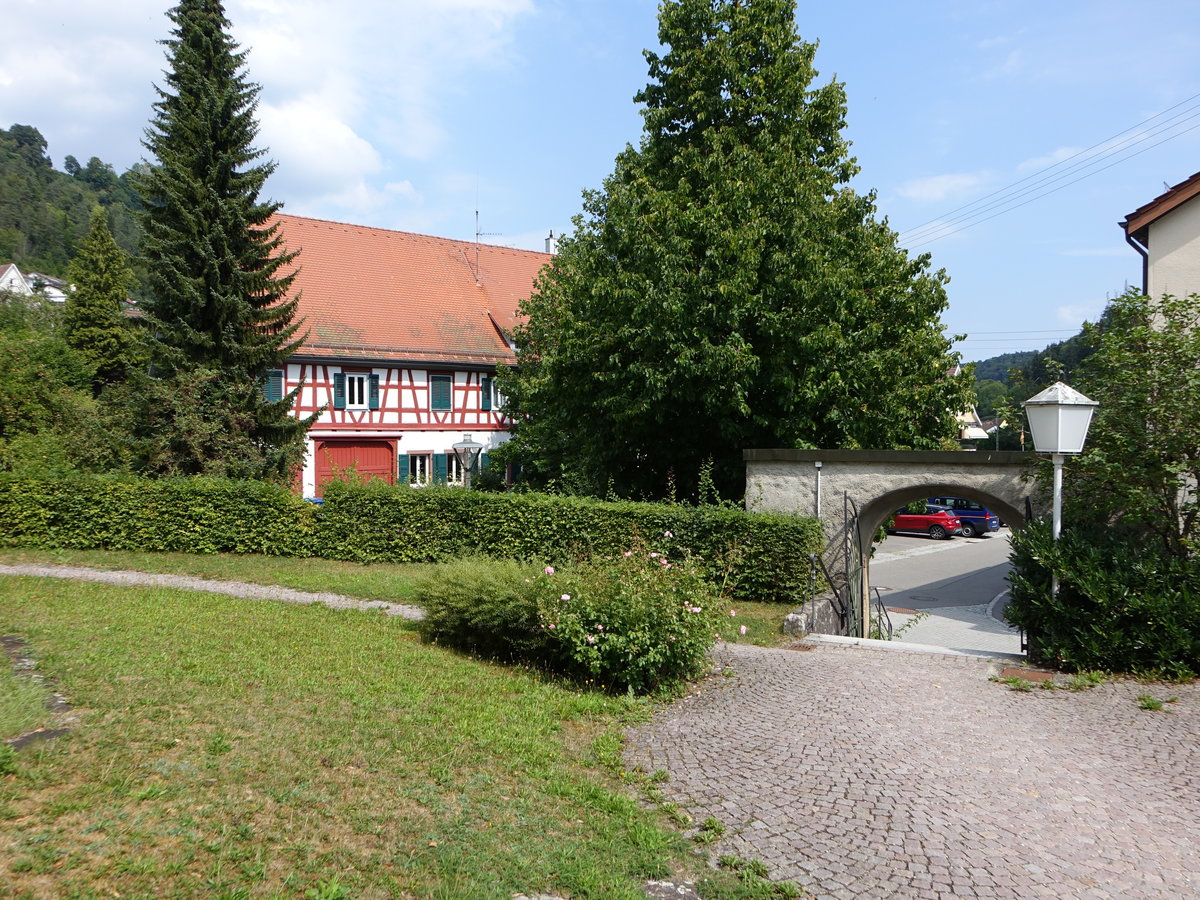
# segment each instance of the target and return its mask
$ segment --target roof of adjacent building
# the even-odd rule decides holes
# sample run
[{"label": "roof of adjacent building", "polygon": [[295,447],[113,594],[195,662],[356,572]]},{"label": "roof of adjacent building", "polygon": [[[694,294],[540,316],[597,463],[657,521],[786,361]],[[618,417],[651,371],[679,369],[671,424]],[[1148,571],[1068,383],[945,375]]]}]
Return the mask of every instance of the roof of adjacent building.
[{"label": "roof of adjacent building", "polygon": [[1163,193],[1128,215],[1121,225],[1129,236],[1144,246],[1148,246],[1148,228],[1155,221],[1200,194],[1200,171],[1187,179],[1169,188]]},{"label": "roof of adjacent building", "polygon": [[551,258],[550,254],[281,214],[276,217],[286,249],[300,251],[294,289],[300,296],[298,315],[308,336],[298,354],[307,356],[494,365],[516,361],[506,337],[518,320],[518,304],[532,293],[535,277]]}]

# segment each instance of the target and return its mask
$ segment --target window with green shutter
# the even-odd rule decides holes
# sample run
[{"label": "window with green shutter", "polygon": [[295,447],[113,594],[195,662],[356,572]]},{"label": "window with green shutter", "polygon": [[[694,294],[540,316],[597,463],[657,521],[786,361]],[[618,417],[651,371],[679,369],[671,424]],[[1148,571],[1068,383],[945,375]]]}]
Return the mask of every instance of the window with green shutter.
[{"label": "window with green shutter", "polygon": [[447,454],[433,454],[433,480],[435,484],[443,485],[446,484],[447,478],[448,459]]},{"label": "window with green shutter", "polygon": [[481,376],[480,389],[481,393],[480,398],[480,409],[484,411],[489,411],[492,409],[493,389],[493,379],[489,376]]},{"label": "window with green shutter", "polygon": [[379,377],[376,373],[369,376],[368,399],[368,409],[377,411],[380,407],[379,384]]},{"label": "window with green shutter", "polygon": [[334,409],[343,410],[346,408],[346,377],[345,373],[334,373],[333,402]]},{"label": "window with green shutter", "polygon": [[447,375],[429,375],[430,410],[452,410],[452,386],[453,376]]},{"label": "window with green shutter", "polygon": [[265,401],[273,403],[282,400],[285,394],[285,374],[283,370],[279,369],[267,370],[265,377],[264,388]]}]

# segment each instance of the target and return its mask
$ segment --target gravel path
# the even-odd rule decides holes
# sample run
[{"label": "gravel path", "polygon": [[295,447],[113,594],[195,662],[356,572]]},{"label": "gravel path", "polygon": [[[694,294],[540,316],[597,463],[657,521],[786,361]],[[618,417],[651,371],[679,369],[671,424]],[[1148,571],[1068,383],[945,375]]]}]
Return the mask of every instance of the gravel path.
[{"label": "gravel path", "polygon": [[242,598],[271,600],[300,604],[320,603],[335,609],[382,610],[386,615],[397,616],[416,621],[423,617],[422,609],[409,605],[359,599],[328,592],[306,592],[284,587],[132,571],[112,571],[61,565],[0,565],[0,575],[11,575],[85,580],[123,586],[153,586],[218,593]]}]

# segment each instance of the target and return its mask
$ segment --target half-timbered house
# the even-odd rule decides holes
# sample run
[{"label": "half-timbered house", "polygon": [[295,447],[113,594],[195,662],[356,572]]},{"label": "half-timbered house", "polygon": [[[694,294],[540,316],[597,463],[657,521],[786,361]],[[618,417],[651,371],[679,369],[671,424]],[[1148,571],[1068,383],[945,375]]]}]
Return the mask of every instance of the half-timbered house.
[{"label": "half-timbered house", "polygon": [[298,386],[295,415],[320,414],[310,433],[301,487],[305,496],[319,497],[327,480],[342,476],[379,477],[391,483],[459,482],[463,476],[451,447],[469,435],[489,449],[508,439],[508,426],[493,379],[498,367],[515,364],[511,335],[520,301],[530,295],[536,275],[551,258],[548,254],[280,214],[277,219],[287,249],[301,251],[294,289],[307,338],[285,368],[268,373],[268,395],[277,399]]}]

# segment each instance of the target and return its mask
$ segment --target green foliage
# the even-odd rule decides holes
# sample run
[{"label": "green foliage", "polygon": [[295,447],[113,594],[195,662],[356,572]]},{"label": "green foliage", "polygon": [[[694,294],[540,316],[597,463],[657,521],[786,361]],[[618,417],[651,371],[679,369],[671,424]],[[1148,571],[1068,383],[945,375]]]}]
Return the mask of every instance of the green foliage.
[{"label": "green foliage", "polygon": [[537,591],[533,581],[542,570],[540,566],[527,562],[471,557],[442,565],[420,579],[413,599],[426,612],[420,628],[427,640],[487,658],[509,661],[542,661],[548,641],[539,627]]},{"label": "green foliage", "polygon": [[692,562],[637,548],[613,559],[599,559],[561,567],[470,559],[445,565],[417,587],[416,602],[427,611],[421,628],[428,640],[493,657],[519,660],[610,691],[644,694],[673,690],[702,673],[720,621],[727,607]]},{"label": "green foliage", "polygon": [[286,491],[267,483],[196,478],[151,480],[131,478],[85,477],[38,479],[0,475],[0,506],[5,524],[3,544],[16,547],[98,548],[199,553],[231,552],[306,555],[315,526],[315,508]]},{"label": "green foliage", "polygon": [[63,329],[67,343],[94,366],[93,390],[97,395],[105,384],[123,381],[136,359],[133,328],[122,311],[135,278],[124,253],[114,240],[108,226],[108,213],[98,205],[93,211],[90,230],[68,272],[68,279],[74,285],[65,302]]},{"label": "green foliage", "polygon": [[581,498],[529,493],[498,495],[450,488],[414,490],[376,482],[360,485],[337,481],[327,486],[320,527],[328,545],[320,552],[331,557],[365,562],[378,561],[411,562],[443,561],[470,554],[519,559],[540,558],[557,565],[577,559],[616,556],[638,541],[652,541],[672,558],[687,553],[715,564],[714,576],[729,580],[725,590],[739,599],[782,601],[806,597],[810,589],[808,553],[819,552],[824,540],[819,523],[809,518],[765,513],[750,514],[737,508],[598,501]]},{"label": "green foliage", "polygon": [[1023,367],[1037,356],[1038,351],[1020,351],[1000,355],[983,360],[974,363],[976,377],[978,381],[996,381],[1007,386],[1011,371]]},{"label": "green foliage", "polygon": [[273,480],[288,485],[303,461],[306,421],[300,423],[290,415],[290,398],[272,403],[264,401],[261,384],[204,366],[184,368],[163,379],[138,374],[132,379],[121,406],[126,416],[125,429],[131,435],[135,469],[144,474],[173,477],[193,475]]},{"label": "green foliage", "polygon": [[1071,471],[1070,517],[1117,532],[1133,540],[1149,534],[1157,544],[1156,551],[1185,559],[1195,556],[1200,546],[1200,500],[1195,489],[1200,480],[1200,295],[1150,299],[1131,294],[1114,300],[1103,323],[1085,328],[1095,350],[1082,368],[1079,389],[1100,402],[1080,464]]},{"label": "green foliage", "polygon": [[171,550],[201,553],[230,552],[312,556],[361,562],[443,562],[472,554],[511,559],[541,558],[555,565],[587,558],[617,556],[634,544],[653,538],[656,550],[676,560],[688,555],[706,561],[705,573],[716,590],[742,600],[801,602],[810,595],[808,553],[819,551],[823,539],[819,523],[811,519],[722,508],[606,502],[532,494],[488,494],[449,488],[416,490],[377,484],[330,483],[320,511],[283,488],[267,483],[212,479],[24,478],[0,475],[0,516],[6,524],[0,543],[18,547]]},{"label": "green foliage", "polygon": [[15,261],[25,272],[33,270],[62,278],[88,230],[91,211],[99,203],[109,210],[117,242],[128,252],[135,250],[140,230],[134,221],[133,210],[138,203],[125,177],[117,178],[108,165],[93,156],[85,169],[68,156],[66,174],[54,170],[47,153],[47,143],[36,127],[14,124],[9,130],[0,129],[0,262]]},{"label": "green foliage", "polygon": [[295,299],[285,299],[294,277],[295,252],[283,252],[282,239],[269,219],[281,204],[259,201],[258,195],[275,166],[271,163],[256,163],[264,153],[252,146],[258,130],[254,115],[259,88],[245,80],[244,56],[228,33],[230,26],[219,0],[184,0],[168,13],[175,27],[165,44],[168,49],[167,89],[159,88],[154,117],[147,131],[146,145],[157,161],[137,179],[145,205],[143,253],[149,264],[153,295],[144,308],[155,335],[155,361],[165,368],[199,365],[255,377],[280,363],[296,349]]},{"label": "green foliage", "polygon": [[[157,375],[166,379],[161,390],[148,392],[155,427],[145,425],[138,436],[154,445],[147,461],[151,471],[199,475],[227,465],[233,473],[287,477],[298,463],[303,437],[313,419],[298,420],[285,415],[295,395],[270,404],[259,390],[266,370],[280,367],[302,342],[294,319],[297,299],[289,296],[297,253],[286,251],[271,217],[281,205],[257,199],[274,165],[257,162],[264,153],[252,146],[258,130],[254,116],[258,87],[245,80],[244,55],[229,35],[229,23],[218,0],[184,0],[168,14],[176,27],[167,41],[169,69],[145,141],[156,161],[136,178],[145,204],[143,254],[148,263],[152,295],[143,306]],[[197,395],[203,404],[187,410],[180,392]],[[233,423],[249,423],[216,441],[215,433]],[[228,459],[211,465],[204,455],[216,451]]]},{"label": "green foliage", "polygon": [[950,412],[968,405],[969,380],[944,377],[954,359],[938,318],[947,303],[942,272],[930,272],[927,255],[910,259],[886,224],[875,220],[874,195],[860,196],[847,186],[857,169],[843,135],[846,96],[836,81],[813,88],[815,45],[798,40],[793,0],[668,0],[660,9],[659,37],[666,53],[647,52],[651,81],[636,99],[645,104],[643,141],[622,151],[601,190],[585,192],[583,212],[523,308],[526,319],[516,335],[520,363],[514,374],[500,376],[510,407],[521,412],[513,436],[527,456],[528,469],[600,497],[612,486],[624,496],[662,497],[672,474],[682,497],[696,497],[700,467],[711,458],[723,496],[738,497],[743,473],[740,454],[745,447],[933,447],[956,432]]},{"label": "green foliage", "polygon": [[16,471],[31,475],[54,475],[72,471],[105,471],[122,467],[121,436],[111,428],[104,409],[92,397],[93,366],[64,340],[61,309],[43,298],[0,294],[0,471]]},{"label": "green foliage", "polygon": [[[1186,677],[1200,673],[1200,562],[1164,553],[1151,542],[1101,529],[1089,530],[1079,523],[1066,527],[1058,541],[1053,541],[1048,524],[1039,522],[1013,535],[1012,599],[1006,610],[1007,619],[1027,632],[1031,659],[1069,671],[1099,670]],[[1050,590],[1050,572],[1058,572],[1059,587],[1057,595]]]}]

